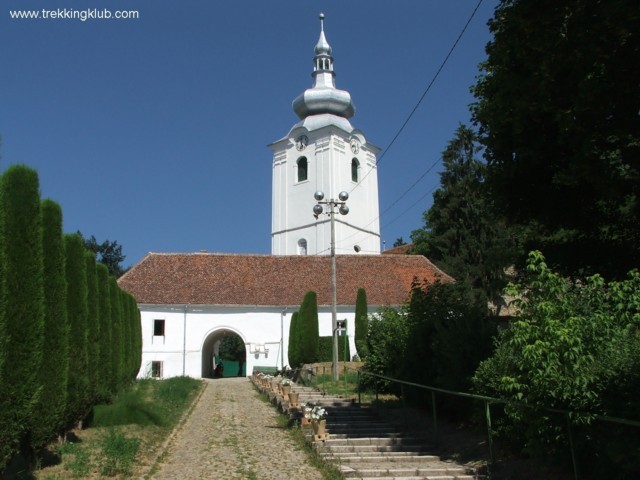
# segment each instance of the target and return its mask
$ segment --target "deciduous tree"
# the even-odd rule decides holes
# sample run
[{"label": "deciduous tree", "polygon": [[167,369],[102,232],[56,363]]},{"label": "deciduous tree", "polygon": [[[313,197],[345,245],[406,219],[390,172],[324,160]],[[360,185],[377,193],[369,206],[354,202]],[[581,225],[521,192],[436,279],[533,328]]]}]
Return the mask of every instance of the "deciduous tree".
[{"label": "deciduous tree", "polygon": [[564,273],[583,276],[595,272],[611,277],[624,277],[627,271],[640,264],[640,78],[636,72],[640,49],[640,10],[625,0],[594,1],[590,0],[502,0],[489,24],[494,37],[487,47],[488,56],[474,90],[477,101],[473,108],[473,118],[479,126],[488,162],[488,180],[492,197],[511,222],[525,227],[526,248],[542,250],[550,263]]}]

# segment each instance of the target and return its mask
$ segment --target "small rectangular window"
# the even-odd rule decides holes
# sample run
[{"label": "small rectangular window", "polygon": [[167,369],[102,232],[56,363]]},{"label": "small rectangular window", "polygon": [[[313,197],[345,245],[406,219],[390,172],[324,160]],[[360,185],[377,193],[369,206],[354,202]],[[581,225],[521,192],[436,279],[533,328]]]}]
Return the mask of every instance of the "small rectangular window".
[{"label": "small rectangular window", "polygon": [[151,364],[151,377],[154,378],[162,378],[162,372],[163,362],[161,361],[152,361]]},{"label": "small rectangular window", "polygon": [[153,335],[156,336],[164,336],[165,334],[165,320],[154,320],[154,331]]}]

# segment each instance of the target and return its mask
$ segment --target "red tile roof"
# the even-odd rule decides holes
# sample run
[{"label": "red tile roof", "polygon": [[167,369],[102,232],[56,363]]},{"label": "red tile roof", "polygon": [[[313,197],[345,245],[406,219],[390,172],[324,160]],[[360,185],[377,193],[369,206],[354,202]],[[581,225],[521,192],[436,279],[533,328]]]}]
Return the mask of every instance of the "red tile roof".
[{"label": "red tile roof", "polygon": [[[198,253],[181,254],[150,253],[118,280],[120,287],[132,294],[140,304],[245,305],[274,306],[299,305],[307,291],[317,291],[319,305],[329,305],[331,301],[331,260],[329,256],[283,256]],[[358,287],[366,289],[369,305],[400,305],[407,300],[414,279],[429,283],[439,280],[447,282],[453,280],[422,255],[345,255],[336,257],[337,265],[337,304],[342,305],[354,305]]]}]

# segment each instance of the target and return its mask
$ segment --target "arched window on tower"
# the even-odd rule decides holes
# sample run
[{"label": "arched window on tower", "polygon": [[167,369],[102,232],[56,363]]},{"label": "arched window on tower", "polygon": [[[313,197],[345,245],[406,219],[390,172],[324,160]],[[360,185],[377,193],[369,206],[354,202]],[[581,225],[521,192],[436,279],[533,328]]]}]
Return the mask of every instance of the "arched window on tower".
[{"label": "arched window on tower", "polygon": [[351,164],[351,173],[352,181],[354,182],[358,182],[359,180],[359,170],[360,164],[357,158],[353,158]]},{"label": "arched window on tower", "polygon": [[298,255],[307,255],[307,243],[306,239],[302,238],[303,239],[298,240]]},{"label": "arched window on tower", "polygon": [[300,157],[297,161],[297,181],[299,182],[306,181],[308,178],[308,165],[307,158],[305,157]]}]

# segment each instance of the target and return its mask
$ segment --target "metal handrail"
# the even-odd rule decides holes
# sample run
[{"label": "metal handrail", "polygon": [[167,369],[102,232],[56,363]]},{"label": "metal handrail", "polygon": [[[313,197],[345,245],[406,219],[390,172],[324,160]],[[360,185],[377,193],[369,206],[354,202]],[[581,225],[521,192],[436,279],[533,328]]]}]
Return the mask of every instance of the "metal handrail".
[{"label": "metal handrail", "polygon": [[[435,394],[438,393],[484,401],[484,406],[490,458],[489,467],[489,475],[491,475],[491,468],[495,463],[491,425],[490,404],[504,404],[513,403],[513,401],[464,392],[459,392],[415,383],[367,371],[362,369],[358,371],[358,375],[367,375],[397,383],[401,385],[401,395],[403,398],[403,409],[405,405],[404,400],[404,385],[425,389],[431,391],[432,395],[432,412],[434,427],[434,442],[437,444],[438,431],[437,426],[437,416]],[[539,408],[531,405],[518,403],[518,405],[533,409],[562,414],[566,416],[573,470],[575,480],[579,480],[579,475],[570,420],[572,415],[580,414],[580,412],[571,411],[560,409],[543,407]],[[640,421],[602,415],[597,415],[589,414],[593,419],[601,421],[620,424],[635,427],[640,427]],[[361,392],[358,392],[358,403],[361,403]],[[378,393],[376,381],[376,399]]]}]

